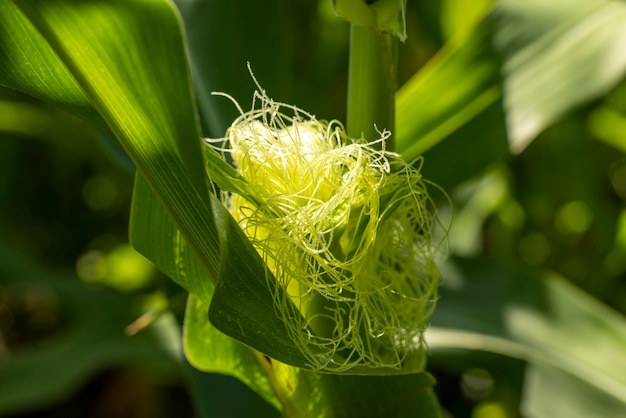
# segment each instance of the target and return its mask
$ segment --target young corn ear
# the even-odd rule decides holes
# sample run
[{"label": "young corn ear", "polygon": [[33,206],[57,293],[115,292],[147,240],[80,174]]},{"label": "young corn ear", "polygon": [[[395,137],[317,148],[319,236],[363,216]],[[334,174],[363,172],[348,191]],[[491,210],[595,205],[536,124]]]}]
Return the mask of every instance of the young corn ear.
[{"label": "young corn ear", "polygon": [[314,369],[330,372],[346,372],[377,368],[408,372],[421,371],[424,364],[424,344],[422,336],[437,300],[438,270],[436,262],[437,248],[430,236],[436,212],[417,165],[406,164],[398,155],[385,150],[385,140],[391,134],[382,131],[381,138],[369,143],[348,139],[341,123],[320,121],[296,107],[274,102],[262,90],[256,93],[253,109],[237,118],[228,130],[222,152],[229,152],[238,172],[248,183],[248,194],[222,193],[223,201],[264,260],[276,280],[267,280],[275,296],[275,311],[284,319],[292,339],[309,359]]}]

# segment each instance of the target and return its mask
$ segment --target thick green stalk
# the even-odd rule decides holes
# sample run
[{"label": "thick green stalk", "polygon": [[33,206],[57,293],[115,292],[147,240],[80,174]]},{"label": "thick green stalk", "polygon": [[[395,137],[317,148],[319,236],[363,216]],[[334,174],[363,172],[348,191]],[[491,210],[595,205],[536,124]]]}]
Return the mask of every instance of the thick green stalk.
[{"label": "thick green stalk", "polygon": [[[352,25],[351,30],[348,87],[347,130],[349,136],[355,138],[364,138],[368,141],[374,140],[380,137],[379,131],[387,130],[393,133],[394,129],[395,107],[395,95],[397,84],[397,38],[389,34],[379,32],[374,29]],[[386,148],[393,151],[393,135],[387,142]]]}]

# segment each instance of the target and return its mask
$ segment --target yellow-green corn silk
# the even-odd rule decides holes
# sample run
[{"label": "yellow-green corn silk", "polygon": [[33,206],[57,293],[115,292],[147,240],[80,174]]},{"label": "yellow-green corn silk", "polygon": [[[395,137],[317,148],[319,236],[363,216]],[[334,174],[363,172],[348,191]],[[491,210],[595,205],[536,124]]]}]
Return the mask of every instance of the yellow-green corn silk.
[{"label": "yellow-green corn silk", "polygon": [[[272,101],[263,94],[256,94],[261,105],[238,118],[227,131],[227,138],[236,167],[254,191],[254,198],[225,194],[224,199],[231,212],[275,276],[276,281],[267,280],[275,295],[275,309],[288,326],[290,336],[316,368],[331,372],[344,372],[355,366],[403,368],[413,355],[423,359],[423,332],[436,303],[438,272],[431,235],[434,208],[418,169],[405,163],[395,154],[384,150],[385,131],[375,143],[354,142],[347,139],[340,123],[319,121],[302,110]],[[276,292],[277,286],[287,291]]]}]

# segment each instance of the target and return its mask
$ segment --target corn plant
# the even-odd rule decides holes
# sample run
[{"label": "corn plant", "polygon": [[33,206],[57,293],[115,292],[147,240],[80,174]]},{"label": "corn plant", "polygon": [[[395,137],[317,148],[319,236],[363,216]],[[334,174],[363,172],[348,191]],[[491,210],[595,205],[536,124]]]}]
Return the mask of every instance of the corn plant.
[{"label": "corn plant", "polygon": [[[406,22],[407,1],[332,0],[332,10],[350,33],[344,121],[330,115],[319,118],[298,102],[298,89],[309,89],[285,63],[292,48],[283,33],[285,4],[277,0],[270,4],[152,0],[1,0],[0,83],[56,105],[94,125],[112,148],[124,151],[136,169],[130,228],[130,243],[189,294],[182,337],[186,359],[199,370],[235,376],[286,417],[439,417],[442,413],[427,366],[429,355],[448,350],[483,350],[523,360],[529,365],[529,381],[571,386],[567,412],[595,409],[599,398],[608,415],[625,407],[626,380],[610,362],[625,366],[623,320],[558,277],[506,267],[494,262],[454,257],[444,266],[451,215],[448,192],[492,164],[519,154],[543,130],[572,108],[605,93],[623,79],[626,54],[612,55],[625,27],[626,9],[619,1],[583,1],[570,8],[558,1],[542,6],[541,2],[483,1],[465,11],[446,46],[404,84],[398,87],[398,50],[411,34]],[[594,332],[595,323],[607,330],[599,334],[609,360],[595,363],[578,335]],[[551,408],[531,389],[526,409],[547,417]],[[585,62],[610,57],[602,71],[589,64],[582,72],[570,71]],[[501,304],[511,308],[505,322],[496,309]],[[532,26],[533,18],[545,12],[546,24]],[[578,318],[581,328],[570,328],[570,318]],[[571,97],[563,98],[563,89],[577,89]],[[565,67],[562,75],[544,70]],[[538,293],[553,301],[548,307]],[[193,388],[201,399],[204,387]],[[454,287],[459,276],[466,285]],[[246,18],[258,26],[245,27]]]}]

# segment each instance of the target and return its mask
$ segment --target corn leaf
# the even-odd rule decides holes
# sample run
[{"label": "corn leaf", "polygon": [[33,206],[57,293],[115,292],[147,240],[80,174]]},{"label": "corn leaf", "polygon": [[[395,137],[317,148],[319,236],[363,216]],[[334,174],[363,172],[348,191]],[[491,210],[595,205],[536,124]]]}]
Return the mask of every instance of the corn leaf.
[{"label": "corn leaf", "polygon": [[106,125],[92,106],[82,89],[54,51],[38,31],[13,2],[3,0],[0,4],[0,68],[0,84],[19,90],[39,99],[55,104],[72,114],[97,124],[99,128],[106,129]]},{"label": "corn leaf", "polygon": [[[454,36],[445,47],[398,91],[396,106],[396,149],[410,161],[420,155],[426,155],[425,174],[445,187],[453,186],[475,174],[482,168],[509,155],[505,145],[514,153],[519,153],[542,131],[572,110],[605,94],[623,80],[626,73],[626,50],[621,46],[626,38],[626,6],[621,2],[598,0],[539,2],[523,2],[507,0],[497,2],[486,18],[471,31],[469,27]],[[453,171],[449,167],[449,156],[455,154],[459,148],[464,150],[464,158],[455,160]]]},{"label": "corn leaf", "polygon": [[[484,20],[471,31],[461,33],[451,41],[398,91],[396,98],[396,124],[395,141],[396,149],[408,162],[421,155],[425,156],[424,175],[443,187],[448,189],[478,173],[494,161],[504,159],[509,155],[504,113],[502,109],[500,68],[498,57],[490,44],[494,29],[490,23]],[[450,155],[457,155],[462,148],[464,158],[456,158],[452,165]]]},{"label": "corn leaf", "polygon": [[354,417],[373,418],[384,416],[403,418],[415,417],[434,418],[441,418],[438,402],[432,388],[435,380],[427,373],[391,376],[358,376],[317,373],[291,367],[272,361],[266,367],[279,397],[288,400],[290,409],[283,409],[285,417],[301,417],[306,416],[340,418],[350,418]]},{"label": "corn leaf", "polygon": [[410,375],[390,376],[356,376],[318,373],[286,365],[254,353],[248,348],[221,333],[204,320],[206,316],[206,308],[198,298],[191,298],[188,304],[186,316],[185,346],[188,360],[200,370],[223,373],[239,378],[276,408],[282,411],[284,417],[321,416],[339,418],[384,416],[436,418],[440,416],[437,400],[432,390],[433,380],[427,373]]},{"label": "corn leaf", "polygon": [[583,0],[577,1],[561,0],[546,2],[537,0],[524,2],[505,0],[497,3],[490,16],[495,26],[494,44],[503,57],[504,94],[511,149],[515,152],[521,152],[537,135],[572,109],[604,95],[621,81],[626,73],[626,4],[620,1],[600,0]]},{"label": "corn leaf", "polygon": [[[133,205],[131,213],[130,233],[133,246],[143,253],[149,255],[158,268],[176,282],[213,309],[211,320],[215,326],[228,335],[273,357],[282,359],[286,362],[304,367],[308,364],[290,340],[284,337],[286,333],[285,326],[274,314],[273,299],[268,294],[264,267],[254,273],[249,272],[238,278],[237,269],[255,268],[246,256],[252,258],[257,255],[250,246],[241,245],[232,256],[231,261],[224,264],[225,273],[228,277],[228,284],[217,287],[227,294],[215,296],[215,289],[206,270],[197,257],[147,183],[141,176],[137,176],[133,193]],[[217,213],[223,215],[220,231],[226,235],[230,226],[232,234],[239,232],[237,225],[230,221],[230,216],[218,201],[215,206],[222,209]],[[186,327],[198,327],[202,329],[192,331],[193,335],[199,336],[206,324],[196,321],[186,323]],[[247,277],[261,277],[262,281],[254,280]],[[219,303],[217,309],[212,306],[217,300]],[[204,319],[208,322],[209,316],[207,311]]]},{"label": "corn leaf", "polygon": [[[455,259],[446,270],[440,303],[432,319],[432,327],[427,332],[427,340],[436,357],[451,349],[482,350],[521,359],[531,363],[525,388],[524,406],[529,416],[539,412],[547,416],[571,416],[587,416],[584,411],[612,411],[601,416],[619,416],[626,407],[626,377],[622,371],[626,368],[626,319],[559,277],[503,266],[493,262],[468,259]],[[559,400],[558,405],[552,405],[556,396]]]},{"label": "corn leaf", "polygon": [[[57,88],[56,81],[41,77],[64,75],[69,79],[63,83],[70,86],[67,101],[71,103],[75,96],[83,107],[83,97],[76,93],[77,85],[133,161],[147,187],[140,189],[143,197],[136,200],[135,206],[148,208],[141,224],[132,228],[142,237],[132,240],[159,266],[170,262],[155,258],[167,253],[176,254],[171,248],[164,250],[160,246],[173,236],[190,252],[195,254],[207,273],[199,277],[190,277],[186,287],[198,294],[206,304],[215,281],[222,277],[228,278],[220,287],[227,290],[237,285],[238,304],[221,304],[214,317],[214,323],[224,331],[272,356],[293,364],[306,364],[284,337],[284,326],[274,313],[272,296],[266,286],[267,273],[260,258],[225,209],[213,194],[209,193],[183,41],[175,12],[168,2],[112,1],[105,3],[94,1],[26,1],[18,3],[21,9],[43,37],[22,36],[19,47],[30,48],[40,42],[51,46],[60,60],[49,62],[31,62],[22,68],[43,92]],[[139,241],[152,239],[162,228],[180,231],[186,244],[176,235],[159,236],[150,244],[142,245]],[[54,63],[64,65],[66,69],[52,73],[38,70]],[[6,8],[7,16],[25,22],[15,9]],[[154,218],[161,223],[157,228],[150,220]],[[38,57],[49,57],[51,53],[42,46],[46,53]],[[65,92],[55,90],[54,96],[63,96]],[[229,254],[222,258],[222,249]],[[13,27],[21,31],[22,24]]]},{"label": "corn leaf", "polygon": [[206,372],[219,373],[232,376],[242,381],[277,409],[281,410],[281,405],[276,397],[264,372],[259,363],[262,356],[259,352],[255,355],[253,350],[217,330],[207,319],[208,307],[196,296],[190,295],[188,300],[185,318],[184,346],[187,359],[196,369]]}]

